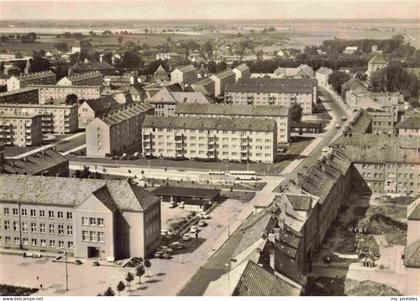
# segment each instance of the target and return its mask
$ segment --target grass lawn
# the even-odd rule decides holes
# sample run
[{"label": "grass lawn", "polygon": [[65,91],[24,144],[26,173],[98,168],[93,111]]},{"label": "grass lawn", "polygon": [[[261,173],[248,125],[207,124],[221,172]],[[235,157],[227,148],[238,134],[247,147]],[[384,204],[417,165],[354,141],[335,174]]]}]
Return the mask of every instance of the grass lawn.
[{"label": "grass lawn", "polygon": [[21,287],[17,286],[0,284],[0,296],[28,296],[38,291],[38,289],[36,288],[31,288]]}]

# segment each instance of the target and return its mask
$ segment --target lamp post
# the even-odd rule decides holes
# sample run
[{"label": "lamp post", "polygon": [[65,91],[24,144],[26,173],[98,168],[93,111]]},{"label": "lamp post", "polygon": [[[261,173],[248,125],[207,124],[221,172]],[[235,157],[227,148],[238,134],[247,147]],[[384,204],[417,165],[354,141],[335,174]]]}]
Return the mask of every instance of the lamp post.
[{"label": "lamp post", "polygon": [[64,251],[65,259],[65,273],[66,287],[66,291],[68,291],[68,271],[67,256],[67,251]]}]

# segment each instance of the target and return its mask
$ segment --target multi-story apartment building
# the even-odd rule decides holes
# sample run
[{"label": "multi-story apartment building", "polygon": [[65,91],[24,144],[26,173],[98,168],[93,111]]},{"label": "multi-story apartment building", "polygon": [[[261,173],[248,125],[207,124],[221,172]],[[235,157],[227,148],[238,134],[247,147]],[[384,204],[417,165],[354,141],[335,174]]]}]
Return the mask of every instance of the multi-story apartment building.
[{"label": "multi-story apartment building", "polygon": [[40,115],[18,113],[12,114],[4,113],[0,113],[0,142],[9,145],[19,146],[20,147],[37,146],[42,144],[42,116]]},{"label": "multi-story apartment building", "polygon": [[420,137],[420,116],[412,116],[406,118],[402,121],[396,126],[398,133],[399,136],[413,136]]},{"label": "multi-story apartment building", "polygon": [[251,74],[249,67],[244,63],[242,63],[234,68],[232,71],[235,73],[235,77],[236,81],[239,81],[241,79],[246,79],[250,78]]},{"label": "multi-story apartment building", "polygon": [[420,138],[388,135],[370,134],[362,134],[352,133],[353,135],[341,137],[334,142],[344,150],[347,157],[352,160],[355,171],[353,178],[356,187],[363,189],[368,189],[374,192],[382,192],[396,194],[415,195],[420,193]]},{"label": "multi-story apartment building", "polygon": [[226,104],[177,104],[175,111],[175,115],[181,117],[200,117],[223,118],[250,118],[257,123],[261,119],[271,119],[275,121],[277,126],[277,143],[288,143],[290,136],[291,117],[289,108],[280,106],[249,106]]},{"label": "multi-story apartment building", "polygon": [[22,89],[30,85],[52,85],[56,84],[56,74],[51,71],[41,71],[43,72],[30,73],[26,74],[22,74],[18,76],[13,76],[7,80],[7,91],[12,91]]},{"label": "multi-story apartment building", "polygon": [[101,117],[108,113],[112,110],[122,105],[117,102],[113,97],[108,95],[109,96],[104,96],[98,99],[92,99],[84,101],[79,107],[78,110],[79,128],[84,128],[97,117]]},{"label": "multi-story apartment building", "polygon": [[203,93],[199,92],[184,92],[176,87],[172,87],[166,86],[161,89],[153,96],[147,100],[151,104],[155,107],[155,115],[160,116],[173,116],[175,111],[176,105],[180,103],[208,104],[210,101]]},{"label": "multi-story apartment building", "polygon": [[184,66],[178,67],[171,72],[171,82],[172,84],[176,84],[176,83],[185,85],[194,82],[197,78],[197,70],[194,66],[190,65],[188,65]]},{"label": "multi-story apartment building", "polygon": [[328,81],[330,74],[334,73],[333,72],[333,70],[329,68],[323,67],[321,67],[316,71],[315,76],[318,82],[318,86],[323,87],[327,87],[329,86]]},{"label": "multi-story apartment building", "polygon": [[103,157],[124,152],[128,149],[138,145],[139,151],[141,147],[142,131],[142,125],[146,114],[150,114],[153,115],[153,106],[147,103],[134,103],[134,104],[123,106],[111,111],[102,117],[97,117],[86,126],[86,139],[87,157]]},{"label": "multi-story apartment building", "polygon": [[103,260],[112,260],[137,256],[143,258],[155,250],[160,240],[160,199],[154,196],[126,180],[107,180],[17,175],[0,175],[0,247],[6,248],[52,252],[67,251],[76,257],[85,258],[99,258]]},{"label": "multi-story apartment building", "polygon": [[84,99],[97,99],[101,97],[102,92],[103,88],[100,86],[69,86],[47,85],[33,85],[29,87],[39,90],[38,91],[39,95],[39,103],[42,104],[53,102],[56,103],[64,103],[67,96],[72,94],[76,95],[79,100]]},{"label": "multi-story apartment building", "polygon": [[191,85],[192,89],[196,92],[199,92],[207,96],[214,96],[215,92],[215,83],[211,78],[207,77],[205,78],[200,79],[197,81],[192,83]]},{"label": "multi-story apartment building", "polygon": [[97,71],[93,71],[91,72],[81,73],[77,73],[67,77],[64,77],[60,80],[57,83],[58,86],[101,86],[103,83],[103,76],[101,72]]},{"label": "multi-story apartment building", "polygon": [[217,97],[225,95],[225,91],[227,86],[231,84],[234,84],[236,80],[236,76],[234,72],[231,70],[226,70],[210,76],[210,78],[214,81],[215,85],[215,91],[214,96]]},{"label": "multi-story apartment building", "polygon": [[72,105],[58,104],[0,104],[0,113],[7,114],[19,114],[38,115],[42,115],[42,132],[45,134],[49,133],[64,134],[74,133],[78,128],[78,108],[77,104]]},{"label": "multi-story apartment building", "polygon": [[146,116],[143,125],[143,154],[148,157],[182,158],[204,160],[215,160],[245,162],[265,162],[272,163],[276,159],[277,147],[277,140],[276,125],[275,120],[261,119],[256,122],[252,119],[245,118],[241,119],[194,117],[168,117]]},{"label": "multi-story apartment building", "polygon": [[395,116],[394,112],[383,109],[367,108],[366,111],[368,115],[371,119],[372,120],[371,125],[371,129],[373,133],[393,133],[396,122],[395,120]]},{"label": "multi-story apartment building", "polygon": [[312,112],[313,104],[316,103],[317,95],[317,81],[313,79],[284,79],[262,78],[254,78],[247,80],[242,80],[235,84],[228,85],[225,92],[225,102],[228,103],[244,105],[258,105],[281,106],[291,107],[294,104],[299,104],[302,108],[303,114],[311,114]]},{"label": "multi-story apartment building", "polygon": [[0,93],[0,104],[4,103],[21,104],[37,104],[39,101],[38,90],[35,88],[23,88],[23,89],[7,92]]}]

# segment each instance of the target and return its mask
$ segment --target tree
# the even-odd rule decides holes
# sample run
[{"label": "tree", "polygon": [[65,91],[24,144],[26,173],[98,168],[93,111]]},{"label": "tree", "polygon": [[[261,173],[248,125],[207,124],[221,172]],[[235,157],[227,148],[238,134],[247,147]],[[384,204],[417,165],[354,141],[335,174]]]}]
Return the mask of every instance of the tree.
[{"label": "tree", "polygon": [[335,70],[329,75],[328,82],[338,94],[341,94],[341,85],[350,79],[350,75],[344,72],[342,72]]},{"label": "tree", "polygon": [[104,296],[114,296],[115,294],[111,287],[108,287],[104,293]]},{"label": "tree", "polygon": [[[144,265],[146,269],[146,274],[148,277],[148,270],[151,266],[151,263],[149,259],[147,258],[145,258],[144,263]],[[165,169],[166,171],[166,168]]]},{"label": "tree", "polygon": [[139,278],[139,285],[141,282],[141,278],[145,273],[145,269],[143,265],[139,265],[138,267],[137,265],[136,272],[136,276],[140,277]]},{"label": "tree", "polygon": [[102,61],[105,62],[110,63],[108,64],[112,64],[112,59],[113,55],[112,52],[106,52],[102,57]]},{"label": "tree", "polygon": [[134,277],[132,273],[130,272],[129,271],[125,277],[125,279],[129,288],[130,291],[131,289],[131,283],[134,279]]},{"label": "tree", "polygon": [[60,42],[55,45],[55,46],[58,51],[66,52],[68,50],[68,46],[67,43],[63,42]]},{"label": "tree", "polygon": [[141,59],[140,58],[135,51],[126,51],[123,56],[121,65],[123,66],[121,67],[131,70],[136,70],[140,67],[140,63],[142,63]]},{"label": "tree", "polygon": [[145,34],[149,33],[149,29],[145,28],[144,30]]},{"label": "tree", "polygon": [[213,53],[213,47],[210,41],[206,41],[203,45],[202,47],[202,51],[206,54],[207,57],[212,57]]},{"label": "tree", "polygon": [[22,35],[21,38],[21,42],[24,43],[35,43],[37,37],[36,34],[37,33],[31,32],[26,35]]},{"label": "tree", "polygon": [[33,59],[30,60],[30,71],[31,73],[34,72],[46,71],[50,69],[51,65],[49,61],[37,55],[38,56],[34,56]]},{"label": "tree", "polygon": [[116,285],[118,286],[116,287],[119,294],[120,296],[121,294],[121,292],[124,291],[125,287],[126,287],[123,281],[118,281],[120,282]]},{"label": "tree", "polygon": [[290,110],[291,112],[291,117],[292,121],[297,123],[301,121],[302,117],[302,112],[303,110],[300,104],[294,103]]},{"label": "tree", "polygon": [[77,103],[78,97],[76,94],[69,94],[66,96],[65,103],[65,104],[69,105],[73,105],[73,104]]}]

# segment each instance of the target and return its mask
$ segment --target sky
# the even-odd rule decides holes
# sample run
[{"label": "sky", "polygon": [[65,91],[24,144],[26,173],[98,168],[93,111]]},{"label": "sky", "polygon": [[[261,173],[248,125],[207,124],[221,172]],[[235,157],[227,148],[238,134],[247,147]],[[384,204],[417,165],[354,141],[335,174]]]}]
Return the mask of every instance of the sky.
[{"label": "sky", "polygon": [[156,19],[352,19],[356,18],[367,19],[393,18],[398,19],[420,19],[420,0],[369,0],[365,1],[357,0],[121,0],[112,0],[90,1],[83,0],[29,1],[16,0],[12,1],[0,0],[0,20],[23,19],[143,19],[151,20]]}]

